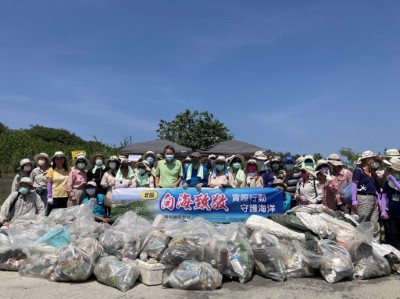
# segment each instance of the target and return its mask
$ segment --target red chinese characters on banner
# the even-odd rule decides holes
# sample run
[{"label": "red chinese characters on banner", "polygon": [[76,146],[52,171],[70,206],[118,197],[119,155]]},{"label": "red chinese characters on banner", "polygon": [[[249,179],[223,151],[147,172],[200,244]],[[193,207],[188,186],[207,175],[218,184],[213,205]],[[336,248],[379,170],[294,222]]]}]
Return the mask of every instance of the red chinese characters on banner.
[{"label": "red chinese characters on banner", "polygon": [[175,207],[175,199],[170,193],[166,193],[162,199],[161,202],[161,209],[164,210],[168,209],[169,211],[173,211]]},{"label": "red chinese characters on banner", "polygon": [[228,199],[225,194],[216,194],[212,195],[212,203],[211,205],[212,209],[216,210],[220,210],[222,209],[226,212],[230,211],[229,210],[228,206],[227,208],[227,203]]},{"label": "red chinese characters on banner", "polygon": [[194,201],[195,205],[193,208],[193,210],[202,210],[211,211],[211,208],[209,204],[210,198],[208,194],[205,194],[201,193],[197,195],[194,195]]},{"label": "red chinese characters on banner", "polygon": [[192,210],[192,209],[191,205],[195,202],[191,200],[191,195],[187,193],[183,193],[179,195],[178,201],[176,205],[177,210],[178,209],[182,208],[185,210]]}]

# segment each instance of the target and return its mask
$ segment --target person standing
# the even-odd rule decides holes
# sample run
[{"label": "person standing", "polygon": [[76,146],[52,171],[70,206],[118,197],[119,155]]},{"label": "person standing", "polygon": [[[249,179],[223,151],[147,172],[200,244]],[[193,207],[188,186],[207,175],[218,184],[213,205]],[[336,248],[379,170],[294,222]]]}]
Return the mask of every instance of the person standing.
[{"label": "person standing", "polygon": [[259,165],[255,159],[249,159],[245,164],[245,168],[246,182],[245,187],[248,188],[264,188],[264,184],[263,179],[259,172],[260,168],[259,169]]},{"label": "person standing", "polygon": [[268,168],[266,164],[269,158],[261,151],[256,151],[253,157],[256,161],[258,165],[258,172],[261,177],[262,177],[264,186],[267,187],[271,187],[274,180],[274,176],[272,171]]},{"label": "person standing", "polygon": [[152,174],[150,166],[147,160],[142,160],[144,161],[138,162],[136,163],[135,167],[137,170],[136,175],[136,179],[137,187],[140,188],[147,187],[154,188],[155,184],[155,180],[153,175]]},{"label": "person standing", "polygon": [[338,190],[337,187],[337,178],[331,174],[331,167],[324,158],[317,161],[316,169],[317,171],[317,178],[320,188],[322,192],[322,204],[332,210],[337,211],[337,206],[336,195]]},{"label": "person standing", "polygon": [[107,189],[104,189],[101,185],[101,181],[104,175],[107,171],[105,163],[106,157],[105,155],[100,153],[96,153],[92,161],[94,166],[87,171],[87,182],[94,181],[98,187],[96,188],[96,192],[97,192],[104,195],[107,193]]},{"label": "person standing", "polygon": [[148,166],[149,166],[151,170],[151,174],[155,177],[157,164],[158,162],[158,156],[152,151],[148,151],[142,155],[142,160],[146,160],[148,162]]},{"label": "person standing", "polygon": [[164,149],[164,153],[165,159],[158,162],[156,170],[156,188],[175,188],[179,186],[181,182],[183,175],[183,169],[182,164],[179,160],[175,159],[175,150],[173,146],[167,145]]},{"label": "person standing", "polygon": [[50,166],[50,160],[49,156],[45,153],[41,153],[36,155],[35,154],[34,158],[36,165],[39,165],[34,169],[32,171],[30,177],[33,183],[33,187],[35,188],[35,192],[39,195],[43,202],[46,208],[47,206],[47,176],[48,170]]},{"label": "person standing", "polygon": [[47,179],[48,205],[50,205],[48,208],[48,215],[52,209],[65,208],[67,207],[68,199],[67,187],[67,183],[69,172],[67,164],[67,159],[64,153],[58,150],[51,159],[52,161],[52,165],[49,169],[47,175]]},{"label": "person standing", "polygon": [[106,204],[109,205],[112,199],[112,190],[115,186],[115,180],[118,170],[120,166],[120,161],[118,157],[116,156],[111,156],[106,162],[106,164],[109,169],[104,175],[101,181],[101,186],[102,188],[107,190],[106,197]]},{"label": "person standing", "polygon": [[68,206],[75,206],[81,204],[85,194],[84,192],[87,181],[87,173],[86,169],[89,165],[89,161],[84,154],[78,154],[74,162],[74,166],[70,172],[68,177],[67,186],[67,190],[69,198],[68,202]]},{"label": "person standing", "polygon": [[320,204],[322,200],[322,191],[317,180],[317,175],[312,166],[304,166],[301,170],[300,175],[301,179],[298,184],[295,197],[299,205]]},{"label": "person standing", "polygon": [[200,163],[201,155],[199,152],[193,152],[190,156],[190,165],[184,168],[183,173],[182,186],[183,188],[194,187],[199,190],[203,187],[208,187],[208,177],[209,173],[207,167]]},{"label": "person standing", "polygon": [[13,181],[12,183],[11,192],[14,192],[18,190],[19,183],[22,178],[27,177],[29,178],[32,171],[33,165],[31,160],[27,158],[25,158],[20,161],[20,165],[18,169],[19,171],[15,176]]},{"label": "person standing", "polygon": [[215,161],[215,165],[212,173],[210,176],[209,180],[209,184],[210,188],[219,188],[234,187],[234,180],[232,175],[229,171],[227,167],[228,165],[224,156],[218,156],[216,160]]},{"label": "person standing", "polygon": [[246,184],[246,175],[244,169],[243,171],[245,159],[242,155],[236,154],[237,155],[233,155],[230,163],[230,167],[229,170],[232,174],[234,181],[234,187],[239,188],[245,188]]},{"label": "person standing", "polygon": [[300,173],[295,167],[295,161],[293,157],[289,156],[286,156],[283,161],[286,174],[285,181],[284,181],[287,186],[287,188],[286,193],[290,195],[291,197],[291,201],[290,205],[292,209],[295,205],[296,206],[297,202],[294,198],[296,191],[297,185],[300,179]]}]

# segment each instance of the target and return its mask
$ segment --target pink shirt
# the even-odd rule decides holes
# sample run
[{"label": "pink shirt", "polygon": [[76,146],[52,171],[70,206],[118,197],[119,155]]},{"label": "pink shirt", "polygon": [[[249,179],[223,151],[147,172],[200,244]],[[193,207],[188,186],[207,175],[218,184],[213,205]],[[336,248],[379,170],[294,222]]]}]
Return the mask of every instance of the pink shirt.
[{"label": "pink shirt", "polygon": [[68,178],[67,185],[67,189],[68,195],[72,190],[76,189],[79,189],[84,186],[87,182],[87,175],[86,170],[81,170],[75,167],[70,171]]}]

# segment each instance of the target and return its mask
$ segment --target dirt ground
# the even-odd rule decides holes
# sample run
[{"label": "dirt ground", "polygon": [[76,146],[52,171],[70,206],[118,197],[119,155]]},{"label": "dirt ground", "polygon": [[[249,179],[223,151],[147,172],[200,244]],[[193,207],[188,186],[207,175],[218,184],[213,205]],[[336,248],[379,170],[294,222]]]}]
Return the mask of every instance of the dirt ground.
[{"label": "dirt ground", "polygon": [[9,196],[12,182],[15,174],[6,173],[2,173],[0,180],[0,206],[1,206],[5,199]]}]

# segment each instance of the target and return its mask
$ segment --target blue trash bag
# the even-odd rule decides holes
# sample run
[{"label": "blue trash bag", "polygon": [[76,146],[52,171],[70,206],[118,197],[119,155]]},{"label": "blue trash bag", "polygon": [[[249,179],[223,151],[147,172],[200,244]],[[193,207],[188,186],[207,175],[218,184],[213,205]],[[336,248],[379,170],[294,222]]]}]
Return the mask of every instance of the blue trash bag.
[{"label": "blue trash bag", "polygon": [[49,232],[42,236],[38,241],[38,242],[55,247],[57,249],[67,245],[71,242],[71,235],[67,227],[60,227]]},{"label": "blue trash bag", "polygon": [[344,197],[346,203],[350,205],[352,204],[352,193],[351,195],[352,184],[353,183],[349,182],[340,190],[340,195],[341,193]]}]

